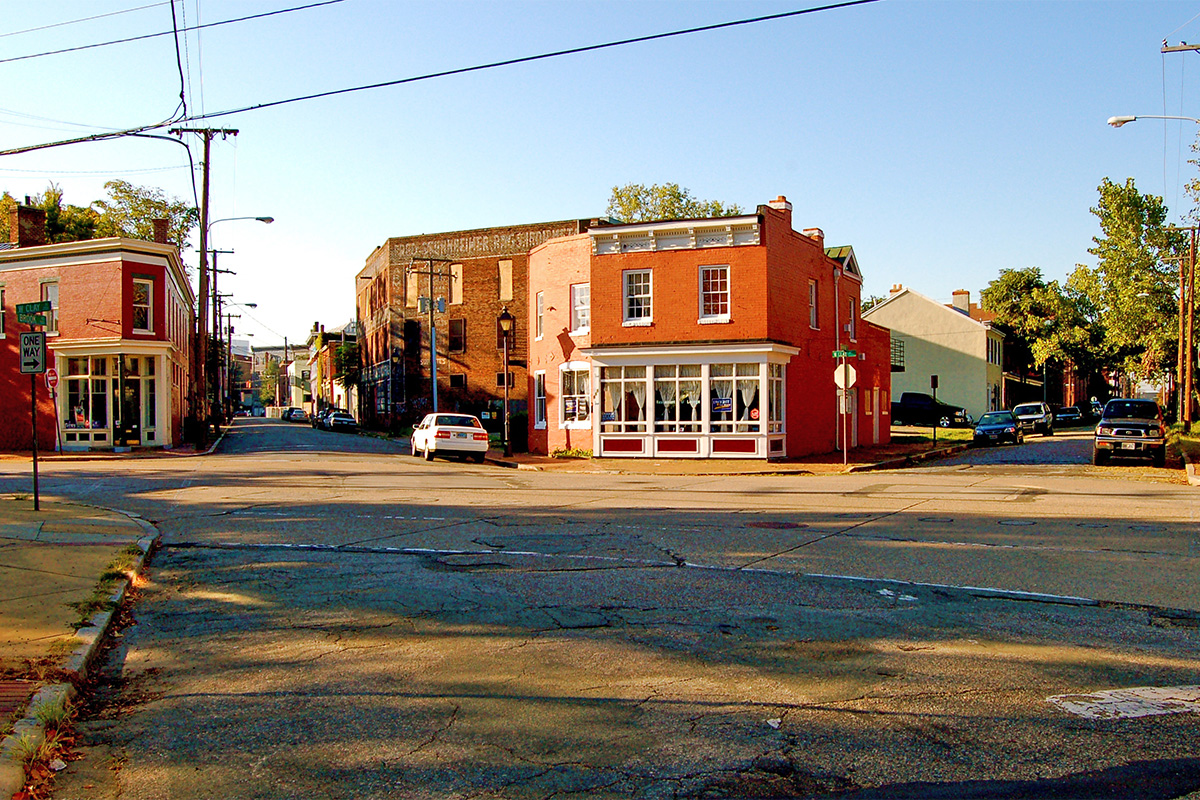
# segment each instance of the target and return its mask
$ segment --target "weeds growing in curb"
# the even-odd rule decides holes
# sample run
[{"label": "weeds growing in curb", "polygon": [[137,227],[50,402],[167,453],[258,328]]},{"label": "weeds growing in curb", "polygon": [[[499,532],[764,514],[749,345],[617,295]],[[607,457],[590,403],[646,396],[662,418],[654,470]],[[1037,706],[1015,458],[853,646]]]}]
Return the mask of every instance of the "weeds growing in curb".
[{"label": "weeds growing in curb", "polygon": [[93,616],[98,612],[112,609],[114,605],[111,597],[117,583],[122,580],[133,579],[133,569],[143,552],[137,545],[130,545],[125,548],[112,560],[101,574],[100,578],[90,595],[82,600],[66,604],[78,612],[79,618],[70,625],[77,630],[88,626]]}]

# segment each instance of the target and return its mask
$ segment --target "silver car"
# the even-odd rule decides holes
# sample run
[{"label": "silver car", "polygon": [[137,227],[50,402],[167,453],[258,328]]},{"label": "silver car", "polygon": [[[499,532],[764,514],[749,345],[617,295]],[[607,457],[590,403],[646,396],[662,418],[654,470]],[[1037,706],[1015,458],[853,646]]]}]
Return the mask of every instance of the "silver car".
[{"label": "silver car", "polygon": [[1022,428],[1027,432],[1040,433],[1046,436],[1054,435],[1054,415],[1048,404],[1041,402],[1031,402],[1015,406],[1012,410],[1020,422]]}]

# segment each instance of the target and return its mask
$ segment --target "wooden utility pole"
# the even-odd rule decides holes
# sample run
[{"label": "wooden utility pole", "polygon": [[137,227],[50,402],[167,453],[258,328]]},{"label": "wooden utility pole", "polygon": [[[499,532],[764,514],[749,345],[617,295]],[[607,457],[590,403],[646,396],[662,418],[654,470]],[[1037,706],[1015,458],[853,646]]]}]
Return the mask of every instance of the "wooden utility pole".
[{"label": "wooden utility pole", "polygon": [[[1186,292],[1186,329],[1182,354],[1186,362],[1183,378],[1182,412],[1181,416],[1189,431],[1193,420],[1193,410],[1194,366],[1195,362],[1194,345],[1194,302],[1196,255],[1196,246],[1197,228],[1192,226]],[[1183,326],[1184,295],[1181,277],[1181,301],[1180,313],[1182,330]]]},{"label": "wooden utility pole", "polygon": [[[435,270],[434,263],[455,263],[450,259],[432,257],[414,256],[406,270],[406,274],[418,274],[428,276],[429,284],[428,308],[429,318],[431,394],[432,410],[435,414],[438,410],[437,357],[436,324],[434,315],[436,302],[434,290],[434,277],[444,277],[452,281],[452,272],[442,272]],[[422,270],[416,269],[412,264],[416,261],[424,261],[428,263],[427,269]],[[504,381],[507,383],[507,374]]]},{"label": "wooden utility pole", "polygon": [[[214,413],[209,404],[209,384],[207,378],[208,311],[209,299],[208,264],[208,222],[210,175],[210,147],[213,137],[219,135],[223,137],[239,134],[237,129],[187,128],[177,128],[169,131],[178,136],[188,132],[200,135],[203,145],[202,174],[202,189],[200,201],[200,261],[198,281],[198,305],[196,317],[194,356],[191,411],[198,423]],[[207,440],[207,424],[202,438]]]}]

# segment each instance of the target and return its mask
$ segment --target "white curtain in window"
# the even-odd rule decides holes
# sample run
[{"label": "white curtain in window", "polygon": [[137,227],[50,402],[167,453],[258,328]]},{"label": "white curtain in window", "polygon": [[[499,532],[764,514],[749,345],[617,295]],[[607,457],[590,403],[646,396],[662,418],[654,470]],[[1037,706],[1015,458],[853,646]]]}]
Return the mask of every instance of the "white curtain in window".
[{"label": "white curtain in window", "polygon": [[751,404],[754,398],[757,388],[756,382],[750,381],[739,381],[738,389],[741,396],[743,406],[741,420],[749,420]]}]

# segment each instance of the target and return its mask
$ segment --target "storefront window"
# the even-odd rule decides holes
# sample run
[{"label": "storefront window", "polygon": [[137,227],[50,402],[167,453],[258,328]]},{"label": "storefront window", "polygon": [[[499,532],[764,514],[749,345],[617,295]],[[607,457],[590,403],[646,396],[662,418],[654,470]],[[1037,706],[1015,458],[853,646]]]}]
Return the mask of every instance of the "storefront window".
[{"label": "storefront window", "polygon": [[760,431],[759,390],[759,364],[736,364],[736,376],[735,399],[737,420],[736,431],[741,432],[756,432]]},{"label": "storefront window", "polygon": [[769,392],[769,432],[774,433],[782,432],[784,428],[783,387],[783,366],[779,364],[768,364]]},{"label": "storefront window", "polygon": [[733,432],[734,406],[734,368],[732,364],[715,364],[710,367],[710,379],[709,383],[711,424],[710,431],[714,433]]},{"label": "storefront window", "polygon": [[646,432],[646,369],[643,365],[634,367],[601,367],[601,393],[602,413],[601,428],[602,432]]},{"label": "storefront window", "polygon": [[701,430],[701,369],[699,365],[659,365],[654,368],[655,380],[655,431],[660,432],[697,432]]},{"label": "storefront window", "polygon": [[561,374],[561,394],[562,410],[561,421],[566,422],[586,422],[590,417],[589,370],[564,370]]}]

